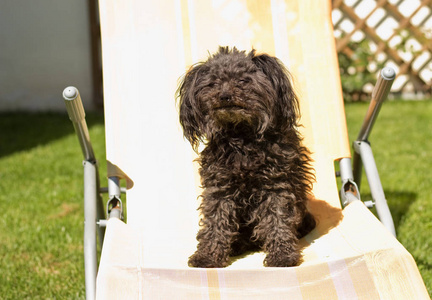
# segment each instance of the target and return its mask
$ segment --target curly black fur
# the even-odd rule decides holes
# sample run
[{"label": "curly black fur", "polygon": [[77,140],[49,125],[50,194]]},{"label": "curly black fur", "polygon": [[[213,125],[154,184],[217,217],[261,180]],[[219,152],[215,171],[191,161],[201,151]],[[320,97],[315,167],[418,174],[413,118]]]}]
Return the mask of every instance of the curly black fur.
[{"label": "curly black fur", "polygon": [[289,73],[278,59],[265,54],[256,54],[255,49],[248,53],[221,46],[218,52],[203,63],[197,64],[187,72],[177,91],[180,107],[180,120],[185,136],[196,150],[200,142],[205,142],[205,148],[200,154],[200,173],[204,190],[200,207],[202,217],[197,237],[198,243],[197,251],[189,259],[189,265],[195,267],[226,267],[229,263],[229,258],[252,249],[261,249],[266,252],[265,267],[285,267],[297,265],[301,258],[297,240],[315,227],[315,220],[306,208],[306,201],[310,195],[313,177],[308,150],[301,143],[301,136],[297,130],[299,109],[298,100],[291,85]]}]

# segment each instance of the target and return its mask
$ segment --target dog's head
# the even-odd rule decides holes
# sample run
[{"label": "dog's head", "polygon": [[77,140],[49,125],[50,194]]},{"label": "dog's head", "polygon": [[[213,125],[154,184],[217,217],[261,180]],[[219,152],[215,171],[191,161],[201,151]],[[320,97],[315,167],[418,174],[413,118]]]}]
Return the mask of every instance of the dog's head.
[{"label": "dog's head", "polygon": [[181,82],[177,92],[180,108],[180,122],[184,131],[184,135],[195,148],[203,138],[210,140],[220,135],[244,133],[258,135],[270,130],[284,132],[297,126],[298,108],[298,101],[291,85],[289,73],[278,59],[265,54],[256,54],[254,49],[248,54],[244,51],[239,51],[235,48],[220,47],[218,52],[210,57],[206,62],[197,64],[188,71]]}]

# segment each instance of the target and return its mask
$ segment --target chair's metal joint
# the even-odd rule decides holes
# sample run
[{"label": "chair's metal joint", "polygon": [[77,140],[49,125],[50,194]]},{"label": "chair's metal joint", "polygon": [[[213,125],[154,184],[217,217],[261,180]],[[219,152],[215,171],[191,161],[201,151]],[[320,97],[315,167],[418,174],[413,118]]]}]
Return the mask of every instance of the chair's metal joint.
[{"label": "chair's metal joint", "polygon": [[109,216],[109,218],[116,218],[122,220],[124,220],[123,211],[123,206],[122,202],[120,198],[116,196],[113,196],[108,200],[107,205],[107,216]]},{"label": "chair's metal joint", "polygon": [[[100,193],[101,193],[105,194],[109,192],[109,188],[107,187],[101,187],[100,189]],[[123,187],[121,187],[120,190],[121,194],[126,194],[127,190],[127,188]]]},{"label": "chair's metal joint", "polygon": [[353,142],[353,147],[355,152],[360,154],[360,148],[362,144],[369,144],[367,145],[371,146],[371,144],[369,140],[357,140]]},{"label": "chair's metal joint", "polygon": [[342,183],[341,191],[340,192],[341,194],[341,198],[343,207],[344,207],[353,202],[359,200],[361,200],[360,193],[357,185],[353,180],[349,179],[348,179],[343,182]]},{"label": "chair's metal joint", "polygon": [[369,208],[370,209],[374,207],[375,205],[375,201],[371,200],[367,200],[369,201],[364,201],[365,206]]},{"label": "chair's metal joint", "polygon": [[96,222],[96,224],[100,227],[106,227],[107,223],[107,220],[106,219],[102,219]]},{"label": "chair's metal joint", "polygon": [[351,162],[351,158],[348,157],[340,159],[339,163],[340,171],[339,170],[342,185],[340,192],[340,196],[341,202],[344,207],[353,202],[357,200],[361,200],[360,195],[359,189],[354,179],[352,167]]},{"label": "chair's metal joint", "polygon": [[97,160],[89,159],[87,160],[86,158],[85,161],[84,159],[82,163],[83,165],[83,166],[88,163],[89,163],[95,166],[98,166],[98,162]]}]

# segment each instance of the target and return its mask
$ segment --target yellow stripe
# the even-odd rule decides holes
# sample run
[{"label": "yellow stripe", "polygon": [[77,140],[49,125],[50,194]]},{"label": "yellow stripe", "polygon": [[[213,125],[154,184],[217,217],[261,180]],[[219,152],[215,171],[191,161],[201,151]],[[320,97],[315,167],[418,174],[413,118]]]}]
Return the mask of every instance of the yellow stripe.
[{"label": "yellow stripe", "polygon": [[220,293],[219,282],[218,274],[216,269],[207,269],[207,279],[208,283],[209,299],[212,300],[217,300],[221,299]]},{"label": "yellow stripe", "polygon": [[353,283],[356,292],[360,299],[372,299],[370,300],[376,299],[380,299],[380,295],[378,293],[374,282],[372,278],[366,262],[364,258],[360,257],[356,258],[349,258],[345,259],[351,279]]},{"label": "yellow stripe", "polygon": [[318,265],[299,267],[301,268],[296,268],[296,273],[298,281],[299,282],[302,296],[305,299],[321,299],[324,297],[327,299],[336,299],[338,298],[337,294],[330,272],[329,268],[327,264],[318,264]]},{"label": "yellow stripe", "polygon": [[251,15],[249,23],[250,28],[254,29],[254,33],[251,42],[252,46],[260,52],[265,52],[275,56],[275,45],[274,40],[272,19],[271,4],[271,0],[247,0],[247,6],[248,10]]},{"label": "yellow stripe", "polygon": [[184,50],[185,60],[186,66],[191,66],[193,62],[192,63],[191,41],[191,33],[190,26],[189,13],[188,0],[180,0],[181,2],[180,6],[181,8],[182,32],[183,31]]}]

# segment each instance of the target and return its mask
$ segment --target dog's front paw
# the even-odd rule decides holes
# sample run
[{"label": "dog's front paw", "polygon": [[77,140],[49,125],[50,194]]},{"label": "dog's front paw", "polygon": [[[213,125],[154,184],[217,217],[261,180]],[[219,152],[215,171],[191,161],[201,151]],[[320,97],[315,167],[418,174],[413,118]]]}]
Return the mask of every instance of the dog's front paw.
[{"label": "dog's front paw", "polygon": [[289,267],[298,265],[300,262],[300,257],[301,259],[300,253],[296,252],[275,252],[271,253],[268,253],[264,261],[264,266],[269,267]]},{"label": "dog's front paw", "polygon": [[228,257],[219,257],[219,258],[215,255],[204,253],[198,251],[193,254],[193,255],[189,257],[189,259],[188,263],[190,267],[207,268],[219,268],[226,267],[228,264]]}]

